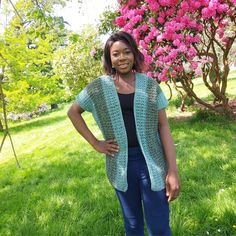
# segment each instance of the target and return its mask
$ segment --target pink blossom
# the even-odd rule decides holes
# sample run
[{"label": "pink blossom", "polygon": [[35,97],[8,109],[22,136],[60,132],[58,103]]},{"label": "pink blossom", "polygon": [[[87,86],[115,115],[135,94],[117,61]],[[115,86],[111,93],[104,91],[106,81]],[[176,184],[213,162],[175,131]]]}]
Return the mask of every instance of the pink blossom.
[{"label": "pink blossom", "polygon": [[219,26],[221,27],[225,27],[229,26],[229,21],[226,19],[224,19],[220,21]]},{"label": "pink blossom", "polygon": [[144,38],[145,43],[148,44],[151,42],[151,37],[147,36]]},{"label": "pink blossom", "polygon": [[158,78],[159,80],[164,82],[169,80],[169,78],[165,75],[161,74],[160,73]]},{"label": "pink blossom", "polygon": [[178,2],[178,0],[159,0],[159,4],[162,6],[175,6]]},{"label": "pink blossom", "polygon": [[159,8],[159,3],[158,5],[157,1],[153,2],[152,1],[149,5],[149,9],[154,12],[158,12]]},{"label": "pink blossom", "polygon": [[187,52],[187,50],[188,50],[186,46],[182,44],[179,48],[178,50],[181,52]]},{"label": "pink blossom", "polygon": [[142,16],[140,15],[136,15],[136,16],[131,19],[130,19],[133,23],[134,25],[138,23],[138,22],[142,20]]},{"label": "pink blossom", "polygon": [[120,16],[115,19],[115,23],[120,27],[122,28],[126,23],[126,21],[125,17],[121,16]]},{"label": "pink blossom", "polygon": [[159,55],[165,52],[165,49],[161,47],[158,47],[155,52],[155,55]]},{"label": "pink blossom", "polygon": [[180,4],[182,5],[180,6],[183,11],[187,12],[189,10],[189,6],[187,2],[188,1],[184,1]]},{"label": "pink blossom", "polygon": [[162,34],[158,35],[156,38],[156,42],[158,43],[162,42],[163,37]]},{"label": "pink blossom", "polygon": [[194,7],[195,9],[199,9],[201,5],[202,4],[198,1],[194,1]]},{"label": "pink blossom", "polygon": [[155,36],[155,37],[159,35],[160,34],[159,30],[155,27],[151,27],[150,31],[154,34],[152,35]]},{"label": "pink blossom", "polygon": [[134,39],[138,41],[140,38],[140,34],[139,29],[134,29],[133,31],[133,35]]},{"label": "pink blossom", "polygon": [[194,48],[190,48],[188,51],[187,56],[188,54],[189,58],[194,58],[196,56],[197,52]]},{"label": "pink blossom", "polygon": [[222,28],[218,28],[216,31],[216,33],[220,36],[218,37],[223,38],[224,34],[224,29]]},{"label": "pink blossom", "polygon": [[172,71],[171,73],[171,77],[176,77],[177,74],[176,71]]},{"label": "pink blossom", "polygon": [[148,47],[144,40],[140,40],[139,43],[140,46],[144,49],[148,49]]},{"label": "pink blossom", "polygon": [[148,27],[148,25],[147,24],[143,24],[141,27],[142,32],[143,31],[147,31]]},{"label": "pink blossom", "polygon": [[183,16],[181,21],[184,25],[185,23],[185,26],[188,26],[190,24],[191,20],[189,16],[188,15],[184,15],[186,16]]},{"label": "pink blossom", "polygon": [[207,8],[203,8],[201,13],[202,13],[203,18],[205,19],[209,19],[209,18],[214,16],[216,14],[216,10],[213,8],[209,8],[211,7]]},{"label": "pink blossom", "polygon": [[178,55],[178,51],[176,49],[172,49],[170,53],[169,54],[169,59],[171,60],[175,60],[176,59]]},{"label": "pink blossom", "polygon": [[189,22],[188,26],[191,28],[196,29],[198,26],[196,21],[194,20],[193,20]]},{"label": "pink blossom", "polygon": [[195,61],[192,61],[191,64],[191,68],[194,70],[198,68],[198,65],[199,63]]},{"label": "pink blossom", "polygon": [[219,6],[217,8],[217,12],[221,14],[221,13],[226,12],[227,12],[227,11],[229,8],[230,7],[226,4],[219,4]]},{"label": "pink blossom", "polygon": [[169,8],[166,12],[166,16],[172,16],[173,15],[175,11],[174,8]]},{"label": "pink blossom", "polygon": [[198,67],[195,71],[195,76],[198,77],[202,75],[202,71],[200,67]]},{"label": "pink blossom", "polygon": [[157,21],[161,24],[163,24],[165,21],[163,17],[158,17]]},{"label": "pink blossom", "polygon": [[153,75],[154,78],[158,78],[159,73],[158,72],[154,72]]},{"label": "pink blossom", "polygon": [[[228,9],[227,14],[228,16],[232,16],[234,13],[234,11],[232,9]],[[236,2],[235,5],[236,7]]]},{"label": "pink blossom", "polygon": [[153,77],[153,73],[151,72],[147,72],[147,76],[152,78]]},{"label": "pink blossom", "polygon": [[193,43],[200,43],[201,42],[201,38],[200,35],[197,35],[193,37]]},{"label": "pink blossom", "polygon": [[181,43],[180,40],[177,39],[173,41],[173,45],[177,47],[179,47]]},{"label": "pink blossom", "polygon": [[90,56],[94,57],[96,53],[97,52],[95,48],[90,51]]},{"label": "pink blossom", "polygon": [[148,7],[146,5],[142,5],[140,9],[140,11],[141,9],[144,13],[146,9],[147,11]]},{"label": "pink blossom", "polygon": [[179,9],[177,12],[177,15],[180,17],[182,17],[185,13],[183,9]]},{"label": "pink blossom", "polygon": [[137,3],[136,0],[129,0],[128,2],[127,0],[127,5],[130,6],[136,6]]},{"label": "pink blossom", "polygon": [[229,38],[223,38],[222,41],[223,45],[227,46],[229,42]]},{"label": "pink blossom", "polygon": [[200,24],[198,25],[196,30],[201,31],[199,32],[203,31],[204,27],[202,24]]},{"label": "pink blossom", "polygon": [[123,30],[130,33],[133,26],[132,23],[132,21],[130,21],[130,22],[126,24],[123,28]]},{"label": "pink blossom", "polygon": [[204,58],[200,59],[193,45],[197,45],[203,41],[202,33],[207,26],[209,31],[215,30],[211,27],[211,22],[215,24],[216,28],[216,32],[220,39],[219,42],[225,47],[229,42],[229,34],[225,34],[224,29],[231,23],[235,13],[233,5],[236,6],[236,0],[174,0],[152,0],[140,1],[136,0],[126,1],[120,1],[120,12],[121,16],[116,19],[116,24],[127,32],[131,32],[140,49],[144,56],[148,69],[153,72],[149,75],[164,81],[170,77],[177,76],[183,71],[183,61],[189,65],[188,68],[197,74],[201,72],[201,63],[211,63],[210,58]]},{"label": "pink blossom", "polygon": [[149,23],[150,23],[154,24],[156,21],[154,17],[150,17],[152,18],[149,18]]}]

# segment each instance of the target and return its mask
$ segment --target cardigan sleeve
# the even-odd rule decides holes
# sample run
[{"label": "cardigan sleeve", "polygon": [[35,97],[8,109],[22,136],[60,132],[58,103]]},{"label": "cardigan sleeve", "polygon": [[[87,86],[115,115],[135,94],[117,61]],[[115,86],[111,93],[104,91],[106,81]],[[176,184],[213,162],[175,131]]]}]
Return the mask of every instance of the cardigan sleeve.
[{"label": "cardigan sleeve", "polygon": [[158,83],[157,85],[157,103],[158,111],[159,111],[166,108],[168,106],[168,102],[164,94],[159,85]]},{"label": "cardigan sleeve", "polygon": [[78,94],[76,98],[76,102],[81,106],[81,108],[85,110],[85,111],[92,112],[93,105],[91,99],[91,97],[89,95],[89,90],[88,86],[86,87]]}]

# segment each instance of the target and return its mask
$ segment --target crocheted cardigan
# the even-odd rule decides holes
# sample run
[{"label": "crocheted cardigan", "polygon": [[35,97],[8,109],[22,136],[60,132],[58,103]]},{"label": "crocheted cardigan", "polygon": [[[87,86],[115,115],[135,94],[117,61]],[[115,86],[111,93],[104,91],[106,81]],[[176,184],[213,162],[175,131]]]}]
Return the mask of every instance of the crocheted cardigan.
[{"label": "crocheted cardigan", "polygon": [[[114,157],[106,156],[106,172],[109,180],[113,187],[124,192],[128,189],[127,178],[128,146],[126,131],[119,100],[114,81],[111,76],[102,76],[93,81],[78,94],[76,100],[83,109],[89,112],[91,112],[101,131],[105,140],[111,139],[115,139],[119,146],[119,151]],[[162,190],[165,186],[165,179],[167,167],[164,156],[163,149],[158,130],[158,111],[166,107],[168,103],[158,84],[154,79],[150,78],[145,75],[140,73],[136,73],[134,104],[134,114],[136,126],[136,130],[139,143],[147,164],[151,182],[151,189],[154,191]]]}]

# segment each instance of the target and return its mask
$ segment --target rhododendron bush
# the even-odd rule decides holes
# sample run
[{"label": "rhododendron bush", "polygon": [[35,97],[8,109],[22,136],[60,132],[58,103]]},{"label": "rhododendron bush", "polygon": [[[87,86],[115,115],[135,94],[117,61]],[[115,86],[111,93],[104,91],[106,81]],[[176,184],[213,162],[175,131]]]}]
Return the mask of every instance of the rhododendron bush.
[{"label": "rhododendron bush", "polygon": [[201,76],[205,84],[214,96],[214,102],[221,105],[221,112],[230,113],[231,111],[226,95],[227,79],[229,71],[229,66],[228,55],[236,37],[236,0],[145,0],[147,1],[134,0],[126,1],[119,1],[119,9],[120,15],[116,18],[115,23],[123,30],[132,34],[144,55],[148,68],[148,75],[161,81],[167,81],[171,80],[176,87],[180,87],[191,97],[201,104],[212,109],[219,109],[213,104],[208,103],[198,97],[194,90],[193,78]]}]

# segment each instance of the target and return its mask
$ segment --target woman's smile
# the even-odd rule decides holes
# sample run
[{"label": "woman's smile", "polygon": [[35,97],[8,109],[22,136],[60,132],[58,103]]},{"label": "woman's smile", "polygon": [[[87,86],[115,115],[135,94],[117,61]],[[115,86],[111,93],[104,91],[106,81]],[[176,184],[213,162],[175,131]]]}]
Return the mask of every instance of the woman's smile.
[{"label": "woman's smile", "polygon": [[120,41],[115,41],[117,42],[114,42],[110,49],[110,51],[112,66],[116,71],[119,74],[128,74],[132,71],[134,63],[134,55],[132,51],[129,46],[127,46],[124,42]]}]

